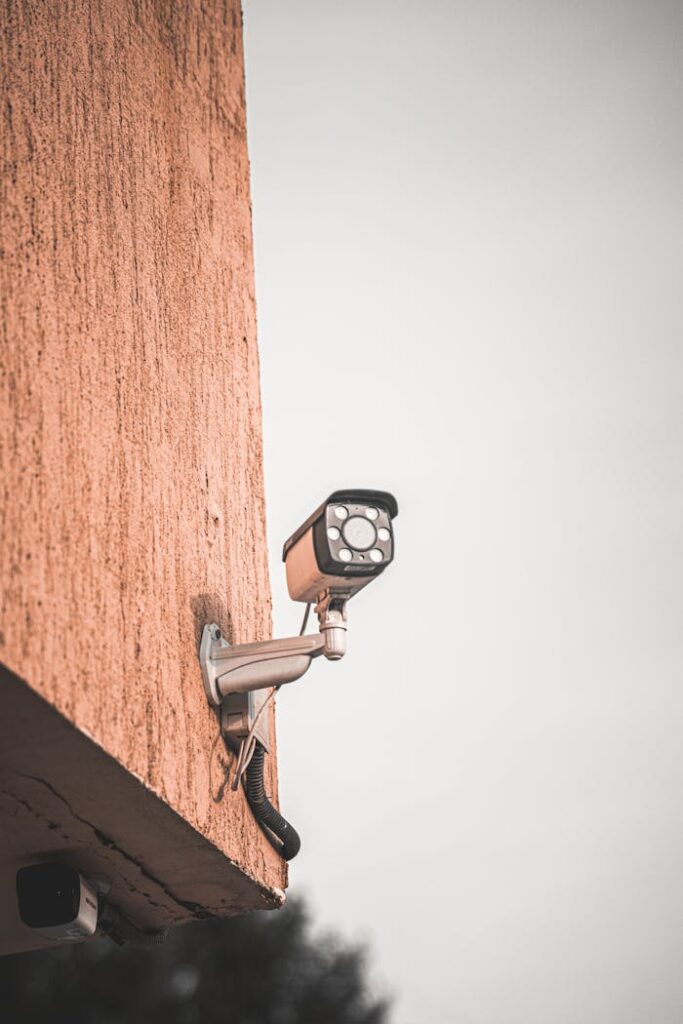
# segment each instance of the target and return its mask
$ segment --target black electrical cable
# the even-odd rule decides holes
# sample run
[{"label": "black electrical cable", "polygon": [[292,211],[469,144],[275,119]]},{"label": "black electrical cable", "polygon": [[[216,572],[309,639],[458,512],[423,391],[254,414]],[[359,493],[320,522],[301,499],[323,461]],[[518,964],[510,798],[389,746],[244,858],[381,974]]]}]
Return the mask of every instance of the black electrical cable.
[{"label": "black electrical cable", "polygon": [[300,850],[301,840],[295,829],[273,806],[266,795],[264,780],[264,769],[265,749],[257,740],[254,752],[246,772],[246,780],[245,789],[248,802],[255,817],[271,844],[285,860],[289,861],[295,857]]},{"label": "black electrical cable", "polygon": [[[300,850],[301,840],[296,830],[274,807],[269,800],[265,791],[264,772],[265,749],[260,742],[255,741],[254,750],[246,769],[245,789],[248,802],[259,825],[270,843],[284,859],[288,861],[294,858]],[[312,606],[309,601],[306,606],[299,634],[304,635]],[[271,697],[280,687],[276,686],[271,693]]]}]

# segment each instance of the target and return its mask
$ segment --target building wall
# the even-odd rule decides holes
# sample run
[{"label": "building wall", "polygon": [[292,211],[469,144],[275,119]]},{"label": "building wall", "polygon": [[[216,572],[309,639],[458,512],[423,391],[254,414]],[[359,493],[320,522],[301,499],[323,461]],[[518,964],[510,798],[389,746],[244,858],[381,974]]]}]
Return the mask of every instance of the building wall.
[{"label": "building wall", "polygon": [[[0,480],[1,662],[249,876],[273,891],[285,884],[284,868],[254,823],[241,793],[223,791],[226,757],[202,687],[196,651],[203,622],[215,620],[235,642],[270,636],[270,598],[266,546],[241,15],[238,0],[2,0],[0,35],[2,85],[2,251],[0,259]],[[275,758],[270,758],[269,786],[276,793]]]}]

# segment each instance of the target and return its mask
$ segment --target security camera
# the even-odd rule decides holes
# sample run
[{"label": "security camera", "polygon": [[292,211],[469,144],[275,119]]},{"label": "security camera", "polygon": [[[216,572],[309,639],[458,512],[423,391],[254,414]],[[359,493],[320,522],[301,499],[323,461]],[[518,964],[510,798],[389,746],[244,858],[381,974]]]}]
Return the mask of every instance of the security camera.
[{"label": "security camera", "polygon": [[297,601],[314,604],[319,621],[319,633],[278,640],[230,646],[217,624],[205,625],[200,648],[200,660],[207,697],[213,706],[220,707],[225,697],[292,682],[304,674],[313,658],[323,655],[330,660],[339,660],[346,652],[346,602],[385,570],[394,557],[393,519],[399,514],[396,500],[390,493],[378,490],[346,489],[333,492],[285,543],[283,553],[290,596]]},{"label": "security camera", "polygon": [[96,892],[76,870],[60,863],[34,864],[18,870],[16,878],[16,886],[20,918],[25,925],[54,940],[78,941],[92,937],[97,929],[98,915],[98,900]]},{"label": "security camera", "polygon": [[[230,646],[216,623],[204,626],[200,648],[200,661],[205,691],[210,704],[221,709],[221,730],[226,742],[238,752],[233,790],[246,772],[245,790],[248,802],[263,831],[284,859],[289,860],[299,851],[300,841],[295,830],[269,801],[264,787],[263,760],[269,745],[267,718],[262,711],[279,686],[299,679],[318,655],[335,662],[346,653],[347,601],[385,571],[394,556],[393,521],[399,512],[396,500],[390,493],[378,490],[346,489],[333,492],[284,544],[283,555],[290,598],[308,605],[299,637]],[[318,634],[305,634],[309,609],[314,604],[320,628]],[[270,687],[268,697],[261,692]]]},{"label": "security camera", "polygon": [[292,600],[311,603],[327,591],[349,598],[383,572],[393,559],[394,547],[392,520],[398,513],[396,499],[388,492],[367,490],[340,490],[332,493],[285,543],[283,551],[289,593]]},{"label": "security camera", "polygon": [[89,881],[73,868],[57,861],[30,865],[19,869],[16,876],[16,888],[20,919],[26,926],[55,941],[81,941],[92,938],[96,933],[107,936],[119,945],[129,944],[141,947],[157,945],[166,938],[167,930],[145,932],[138,928],[104,898],[98,896],[98,891],[104,893],[110,890],[109,882],[98,876]]}]

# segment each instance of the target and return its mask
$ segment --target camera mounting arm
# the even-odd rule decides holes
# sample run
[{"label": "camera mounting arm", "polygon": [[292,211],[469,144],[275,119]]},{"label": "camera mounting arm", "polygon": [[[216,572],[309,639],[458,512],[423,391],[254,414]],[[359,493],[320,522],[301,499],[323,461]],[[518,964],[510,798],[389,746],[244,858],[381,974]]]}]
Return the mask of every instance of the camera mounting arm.
[{"label": "camera mounting arm", "polygon": [[295,681],[307,671],[313,659],[322,655],[331,660],[339,660],[346,651],[346,610],[347,596],[326,591],[319,595],[316,611],[319,619],[319,633],[281,639],[231,646],[223,637],[217,624],[205,625],[200,648],[200,660],[206,693],[210,703],[217,708],[228,694],[249,692]]}]

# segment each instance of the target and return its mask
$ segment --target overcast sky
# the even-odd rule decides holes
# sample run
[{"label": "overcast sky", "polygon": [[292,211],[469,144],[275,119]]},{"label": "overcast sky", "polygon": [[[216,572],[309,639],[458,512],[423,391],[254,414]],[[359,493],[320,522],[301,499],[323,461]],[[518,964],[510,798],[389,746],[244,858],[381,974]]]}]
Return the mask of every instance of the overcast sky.
[{"label": "overcast sky", "polygon": [[247,0],[245,38],[274,628],[279,636],[297,631],[301,609],[286,598],[281,543],[333,488],[352,485],[389,488],[400,502],[394,566],[350,604],[349,654],[340,664],[320,663],[278,698],[279,758],[282,809],[302,833],[303,851],[291,867],[292,890],[308,893],[320,920],[371,941],[375,977],[396,994],[394,1024],[680,1024],[683,1019],[683,568],[682,3],[521,0],[404,3]]}]

